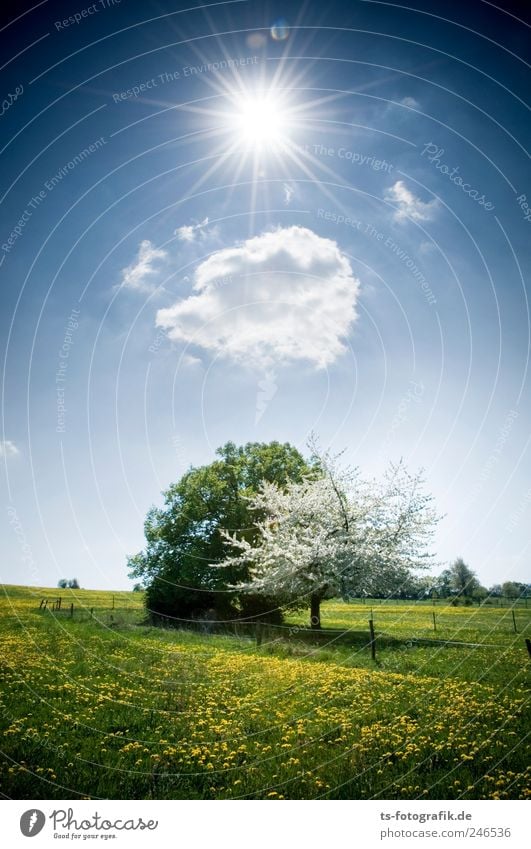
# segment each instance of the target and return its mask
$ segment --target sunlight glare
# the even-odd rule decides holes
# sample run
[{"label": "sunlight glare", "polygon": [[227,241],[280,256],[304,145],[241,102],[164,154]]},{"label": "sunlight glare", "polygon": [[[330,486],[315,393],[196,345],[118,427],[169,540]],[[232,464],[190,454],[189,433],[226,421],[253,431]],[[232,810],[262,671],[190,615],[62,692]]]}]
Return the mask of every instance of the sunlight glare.
[{"label": "sunlight glare", "polygon": [[247,97],[237,104],[237,110],[234,118],[235,128],[242,144],[246,147],[253,148],[272,147],[282,142],[286,125],[285,113],[277,97],[270,94]]}]

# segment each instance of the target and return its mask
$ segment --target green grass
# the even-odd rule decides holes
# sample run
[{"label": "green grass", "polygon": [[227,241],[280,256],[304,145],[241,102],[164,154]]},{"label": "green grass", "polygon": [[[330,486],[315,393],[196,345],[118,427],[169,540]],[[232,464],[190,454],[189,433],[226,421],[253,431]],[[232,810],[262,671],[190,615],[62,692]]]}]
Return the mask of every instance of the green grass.
[{"label": "green grass", "polygon": [[[0,613],[0,636],[2,640],[0,714],[3,756],[0,771],[1,793],[13,798],[434,798],[526,798],[529,784],[525,740],[529,728],[526,722],[528,658],[523,639],[531,618],[522,607],[516,611],[518,634],[504,609],[435,607],[438,636],[483,644],[481,648],[415,647],[407,639],[433,634],[432,607],[425,604],[372,604],[376,629],[400,638],[397,646],[379,649],[375,664],[364,647],[313,647],[294,640],[273,640],[258,648],[252,640],[159,629],[143,625],[142,593],[114,593],[100,592],[4,587]],[[323,625],[356,629],[366,627],[370,604],[333,602],[323,605]],[[38,611],[40,599],[63,597],[62,612]],[[74,617],[69,616],[68,605],[74,601]]]}]

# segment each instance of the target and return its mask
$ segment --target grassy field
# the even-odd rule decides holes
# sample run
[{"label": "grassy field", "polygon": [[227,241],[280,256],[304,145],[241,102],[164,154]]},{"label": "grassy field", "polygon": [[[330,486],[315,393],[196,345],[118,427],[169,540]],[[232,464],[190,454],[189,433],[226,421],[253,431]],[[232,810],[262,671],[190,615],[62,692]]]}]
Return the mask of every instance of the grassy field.
[{"label": "grassy field", "polygon": [[[5,587],[0,598],[1,676],[1,793],[12,798],[348,798],[427,799],[526,798],[530,795],[526,720],[529,660],[523,638],[530,634],[531,613],[519,606],[515,614],[517,634],[509,608],[455,608],[439,604],[372,604],[376,630],[401,638],[396,646],[379,649],[376,664],[365,647],[313,648],[296,640],[274,640],[259,647],[251,640],[157,629],[144,625],[141,593],[114,593],[97,592]],[[323,607],[323,626],[365,629],[371,604],[330,602]],[[413,640],[424,635],[476,643],[478,647],[415,646]],[[56,599],[63,598],[61,612],[39,611],[40,598]],[[304,617],[293,616],[293,623],[304,624]]]}]

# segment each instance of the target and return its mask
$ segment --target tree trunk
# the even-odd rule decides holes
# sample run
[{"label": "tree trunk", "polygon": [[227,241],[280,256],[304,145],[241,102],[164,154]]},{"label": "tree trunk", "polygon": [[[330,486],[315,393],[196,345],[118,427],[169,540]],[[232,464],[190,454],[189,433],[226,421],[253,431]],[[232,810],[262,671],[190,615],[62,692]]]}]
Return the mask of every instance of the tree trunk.
[{"label": "tree trunk", "polygon": [[321,599],[319,595],[312,595],[310,600],[311,604],[311,629],[321,629],[320,606]]}]

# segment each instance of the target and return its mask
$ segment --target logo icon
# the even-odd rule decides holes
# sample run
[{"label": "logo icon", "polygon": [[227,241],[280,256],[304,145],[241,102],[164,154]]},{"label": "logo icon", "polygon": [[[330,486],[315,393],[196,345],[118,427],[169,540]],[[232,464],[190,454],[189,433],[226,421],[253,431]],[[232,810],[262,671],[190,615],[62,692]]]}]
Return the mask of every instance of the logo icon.
[{"label": "logo icon", "polygon": [[40,833],[45,824],[46,818],[43,812],[37,809],[30,809],[22,814],[20,821],[20,828],[23,835],[27,837],[33,837]]}]

